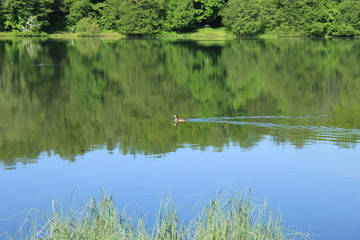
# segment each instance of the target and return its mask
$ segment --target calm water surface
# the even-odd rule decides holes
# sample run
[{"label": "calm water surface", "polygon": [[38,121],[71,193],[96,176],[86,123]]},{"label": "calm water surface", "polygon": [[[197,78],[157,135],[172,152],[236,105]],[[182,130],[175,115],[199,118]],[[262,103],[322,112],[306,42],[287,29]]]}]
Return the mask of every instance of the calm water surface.
[{"label": "calm water surface", "polygon": [[[144,212],[151,224],[161,201],[169,195],[176,201],[181,216],[185,219],[195,215],[202,203],[214,198],[219,191],[246,192],[250,187],[254,202],[263,203],[266,196],[271,209],[282,212],[286,226],[296,226],[303,231],[309,231],[313,239],[359,239],[360,213],[360,69],[360,40],[309,40],[299,39],[212,41],[200,42],[136,40],[109,41],[94,39],[71,40],[0,40],[0,183],[0,232],[15,233],[27,210],[35,207],[48,212],[54,199],[64,206],[81,206],[93,197],[99,197],[101,187],[114,196],[117,205],[136,215]],[[171,118],[174,113],[189,118],[188,122],[175,124]]]}]

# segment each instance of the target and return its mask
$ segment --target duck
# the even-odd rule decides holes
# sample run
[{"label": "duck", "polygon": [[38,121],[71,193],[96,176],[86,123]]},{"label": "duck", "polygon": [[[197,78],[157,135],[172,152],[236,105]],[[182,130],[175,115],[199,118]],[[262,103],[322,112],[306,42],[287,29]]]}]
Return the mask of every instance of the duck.
[{"label": "duck", "polygon": [[172,116],[174,117],[174,121],[177,122],[185,122],[189,120],[185,118],[178,118],[178,116],[179,115],[175,114]]}]

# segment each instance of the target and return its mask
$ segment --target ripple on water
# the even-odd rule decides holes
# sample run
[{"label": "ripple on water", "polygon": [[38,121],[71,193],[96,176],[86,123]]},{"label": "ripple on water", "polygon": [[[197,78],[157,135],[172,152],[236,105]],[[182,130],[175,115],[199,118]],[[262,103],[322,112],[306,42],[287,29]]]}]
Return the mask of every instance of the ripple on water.
[{"label": "ripple on water", "polygon": [[[227,124],[243,126],[253,126],[263,128],[268,130],[287,131],[307,131],[312,138],[317,140],[330,141],[337,141],[344,138],[348,141],[355,142],[360,142],[360,129],[349,129],[332,126],[328,126],[320,125],[320,121],[325,121],[328,117],[327,115],[314,116],[308,115],[303,116],[246,116],[228,117],[206,118],[193,118],[188,120],[192,122],[205,123],[212,123]],[[301,123],[295,121],[300,120],[303,119],[311,119],[315,121]],[[289,122],[282,123],[287,120]],[[308,125],[312,123],[315,125]]]}]

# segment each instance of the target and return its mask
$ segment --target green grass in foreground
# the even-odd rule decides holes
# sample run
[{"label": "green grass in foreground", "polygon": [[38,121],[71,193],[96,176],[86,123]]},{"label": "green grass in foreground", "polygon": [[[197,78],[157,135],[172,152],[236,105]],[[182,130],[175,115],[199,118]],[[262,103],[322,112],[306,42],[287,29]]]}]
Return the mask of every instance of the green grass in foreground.
[{"label": "green grass in foreground", "polygon": [[65,214],[54,208],[52,213],[46,217],[45,224],[39,226],[36,222],[32,222],[33,228],[32,232],[24,237],[20,237],[20,239],[37,239],[57,240],[64,239],[109,240],[121,239],[128,240],[135,239],[180,240],[190,239],[233,240],[264,240],[269,239],[273,240],[292,239],[308,239],[307,235],[293,232],[282,226],[281,220],[275,218],[272,213],[265,213],[265,205],[257,206],[252,203],[250,199],[230,197],[224,194],[220,195],[214,200],[205,205],[204,209],[198,213],[198,215],[187,224],[181,224],[177,213],[174,204],[169,200],[161,207],[157,216],[156,224],[152,227],[147,227],[143,216],[136,219],[129,217],[125,210],[119,211],[114,204],[112,197],[103,194],[100,201],[91,200],[81,211],[70,210]]}]

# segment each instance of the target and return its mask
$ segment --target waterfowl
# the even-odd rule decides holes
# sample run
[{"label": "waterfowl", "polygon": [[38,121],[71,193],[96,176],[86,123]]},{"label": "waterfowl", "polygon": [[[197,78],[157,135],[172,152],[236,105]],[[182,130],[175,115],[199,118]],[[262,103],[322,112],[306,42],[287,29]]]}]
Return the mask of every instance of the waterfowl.
[{"label": "waterfowl", "polygon": [[185,118],[178,118],[178,115],[176,114],[174,115],[173,115],[175,123],[176,122],[185,122],[189,120]]}]

